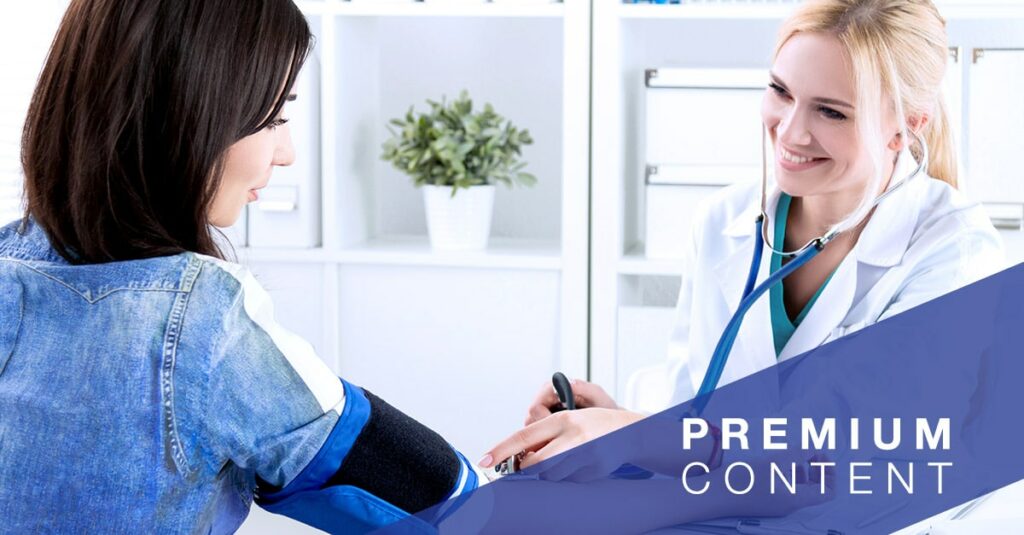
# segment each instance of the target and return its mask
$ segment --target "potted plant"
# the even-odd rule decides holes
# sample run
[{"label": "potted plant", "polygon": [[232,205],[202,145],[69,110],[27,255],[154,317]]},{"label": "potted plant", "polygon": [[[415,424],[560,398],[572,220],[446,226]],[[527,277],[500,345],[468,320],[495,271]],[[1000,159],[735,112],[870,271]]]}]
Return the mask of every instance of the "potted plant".
[{"label": "potted plant", "polygon": [[457,99],[449,103],[426,100],[431,109],[427,113],[416,114],[411,106],[404,118],[391,119],[388,127],[391,137],[384,143],[382,158],[413,179],[415,186],[423,188],[431,246],[440,250],[477,250],[486,248],[492,218],[495,184],[531,186],[537,182],[535,176],[522,171],[527,164],[519,161],[522,146],[533,144],[528,130],[520,130],[494,111],[490,104],[486,104],[483,110],[475,113],[469,95],[464,90]]}]

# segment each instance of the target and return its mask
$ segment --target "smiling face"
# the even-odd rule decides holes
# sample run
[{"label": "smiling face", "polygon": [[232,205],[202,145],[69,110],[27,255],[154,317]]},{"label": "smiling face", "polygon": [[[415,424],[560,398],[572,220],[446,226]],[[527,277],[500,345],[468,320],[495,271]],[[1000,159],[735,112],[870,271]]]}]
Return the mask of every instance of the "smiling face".
[{"label": "smiling face", "polygon": [[[771,70],[771,80],[762,103],[762,117],[774,147],[776,177],[780,189],[795,197],[836,194],[849,196],[856,204],[874,171],[870,154],[856,124],[856,85],[850,61],[839,40],[832,35],[821,33],[796,33],[779,50]],[[895,111],[889,106],[882,106],[880,140],[887,141],[883,161],[892,163],[899,140],[892,138],[898,129]]]},{"label": "smiling face", "polygon": [[[234,225],[246,203],[258,200],[259,195],[258,191],[267,185],[274,167],[291,165],[294,160],[294,149],[287,124],[288,120],[278,117],[265,128],[238,141],[228,148],[224,159],[223,174],[217,191],[211,204],[209,220],[212,225],[223,228]],[[290,96],[288,100],[294,100],[294,96]]]}]

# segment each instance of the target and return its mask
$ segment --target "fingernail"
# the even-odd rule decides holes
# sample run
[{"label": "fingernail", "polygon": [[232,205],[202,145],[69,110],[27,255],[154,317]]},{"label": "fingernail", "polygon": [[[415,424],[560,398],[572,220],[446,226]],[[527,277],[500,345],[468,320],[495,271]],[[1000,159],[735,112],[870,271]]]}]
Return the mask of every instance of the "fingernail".
[{"label": "fingernail", "polygon": [[490,454],[487,454],[477,462],[478,466],[485,468],[489,468],[491,466],[493,459]]},{"label": "fingernail", "polygon": [[571,384],[574,385],[575,385],[579,384],[581,380],[577,378],[575,378],[571,380]]}]

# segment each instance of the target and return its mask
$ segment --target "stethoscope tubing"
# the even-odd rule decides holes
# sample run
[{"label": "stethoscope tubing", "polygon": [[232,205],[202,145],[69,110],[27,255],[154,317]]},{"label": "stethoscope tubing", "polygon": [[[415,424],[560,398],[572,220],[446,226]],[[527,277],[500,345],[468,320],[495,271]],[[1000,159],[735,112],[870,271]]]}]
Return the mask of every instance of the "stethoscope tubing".
[{"label": "stethoscope tubing", "polygon": [[[694,401],[693,409],[698,415],[702,413],[710,399],[710,395],[716,388],[720,380],[730,353],[746,313],[760,297],[773,286],[815,257],[825,246],[819,241],[813,242],[790,261],[770,276],[761,285],[754,286],[759,269],[764,243],[760,232],[757,231],[753,257],[744,292],[736,311],[731,318],[717,344],[705,375]],[[762,217],[756,221],[759,228],[762,224]]]}]

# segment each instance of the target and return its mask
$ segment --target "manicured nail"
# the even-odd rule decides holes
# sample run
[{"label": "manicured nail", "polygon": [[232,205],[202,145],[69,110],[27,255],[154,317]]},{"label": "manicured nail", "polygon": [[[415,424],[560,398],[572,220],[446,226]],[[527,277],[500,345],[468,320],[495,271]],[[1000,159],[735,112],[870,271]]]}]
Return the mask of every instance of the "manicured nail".
[{"label": "manicured nail", "polygon": [[485,468],[489,468],[491,466],[493,459],[490,454],[487,454],[477,462],[478,466]]}]

